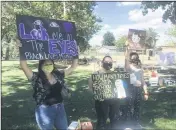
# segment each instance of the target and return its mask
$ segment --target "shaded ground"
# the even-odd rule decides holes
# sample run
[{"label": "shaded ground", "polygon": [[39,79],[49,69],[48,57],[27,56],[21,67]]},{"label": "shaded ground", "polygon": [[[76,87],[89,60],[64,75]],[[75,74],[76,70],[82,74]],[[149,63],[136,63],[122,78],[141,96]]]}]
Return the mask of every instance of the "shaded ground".
[{"label": "shaded ground", "polygon": [[[34,114],[35,107],[35,103],[32,97],[33,92],[30,85],[27,81],[23,73],[19,68],[18,62],[12,61],[6,61],[2,63],[2,130],[13,129],[23,129],[36,130],[38,129],[36,125]],[[72,90],[72,98],[65,100],[65,105],[69,121],[81,119],[82,120],[90,120],[96,123],[96,117],[94,107],[94,102],[92,98],[92,95],[87,88],[87,80],[91,72],[87,70],[91,69],[80,67],[71,75],[66,79]],[[151,96],[150,97],[149,101],[143,102],[141,114],[142,122],[146,129],[150,128],[157,129],[176,129],[176,93],[164,93],[163,94],[159,94]],[[33,62],[30,66],[34,69],[38,66]]]}]

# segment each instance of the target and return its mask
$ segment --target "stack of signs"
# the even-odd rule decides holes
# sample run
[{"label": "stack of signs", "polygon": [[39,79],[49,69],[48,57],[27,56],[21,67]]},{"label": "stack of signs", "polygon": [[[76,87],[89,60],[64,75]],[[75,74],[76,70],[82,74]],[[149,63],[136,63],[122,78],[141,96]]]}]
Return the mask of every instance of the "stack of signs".
[{"label": "stack of signs", "polygon": [[142,45],[144,45],[146,36],[146,31],[133,29],[129,29],[128,36],[128,40],[130,49],[137,50],[141,50],[142,48],[141,44]]},{"label": "stack of signs", "polygon": [[106,99],[122,98],[126,98],[128,95],[127,89],[129,85],[130,75],[130,74],[125,72],[121,73],[113,72],[111,73],[106,73],[92,74],[93,88],[94,98],[95,100],[104,101]]},{"label": "stack of signs", "polygon": [[32,60],[36,60],[51,59],[53,60],[78,58],[78,49],[76,41],[75,42],[76,36],[76,31],[75,24],[72,22],[65,21],[61,20],[48,19],[39,17],[28,16],[24,15],[17,15],[16,18],[17,29],[18,33],[18,37],[22,44],[22,46],[20,49],[20,59]]}]

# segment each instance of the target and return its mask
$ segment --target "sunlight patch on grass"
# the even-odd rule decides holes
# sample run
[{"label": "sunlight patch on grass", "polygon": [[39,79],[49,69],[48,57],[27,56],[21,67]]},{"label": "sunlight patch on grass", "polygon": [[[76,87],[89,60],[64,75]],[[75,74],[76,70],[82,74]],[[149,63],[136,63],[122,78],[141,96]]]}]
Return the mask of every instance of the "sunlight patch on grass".
[{"label": "sunlight patch on grass", "polygon": [[31,84],[27,84],[26,86],[19,86],[18,89],[20,89],[23,90],[21,89],[30,90],[31,88]]},{"label": "sunlight patch on grass", "polygon": [[2,86],[2,96],[7,96],[11,94],[17,92],[14,90],[10,90],[10,87],[6,87]]},{"label": "sunlight patch on grass", "polygon": [[70,91],[76,91],[76,85],[72,85],[70,89],[72,90]]},{"label": "sunlight patch on grass", "polygon": [[19,105],[18,108],[22,108],[23,106],[24,105]]},{"label": "sunlight patch on grass", "polygon": [[165,130],[163,129],[175,129],[176,127],[176,121],[173,119],[172,119],[158,118],[154,120],[156,121],[155,124],[157,127],[157,128]]}]

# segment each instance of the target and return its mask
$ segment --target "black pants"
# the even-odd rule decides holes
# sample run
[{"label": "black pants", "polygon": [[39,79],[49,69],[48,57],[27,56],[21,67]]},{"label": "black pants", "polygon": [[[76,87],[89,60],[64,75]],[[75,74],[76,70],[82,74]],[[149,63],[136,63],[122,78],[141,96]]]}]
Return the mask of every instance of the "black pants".
[{"label": "black pants", "polygon": [[127,98],[128,106],[127,110],[128,116],[130,119],[136,122],[139,122],[140,114],[140,110],[142,95],[142,89],[141,87],[137,87],[131,86],[130,96],[131,97]]},{"label": "black pants", "polygon": [[95,107],[97,116],[97,129],[106,129],[107,127],[106,122],[109,116],[110,121],[110,125],[112,125],[109,127],[113,128],[114,127],[116,123],[116,119],[118,119],[115,117],[119,115],[119,100],[117,99],[109,99],[107,100],[101,101],[97,101],[96,99],[95,103]]},{"label": "black pants", "polygon": [[125,98],[120,100],[122,101],[120,102],[123,102],[123,104],[121,104],[119,109],[120,113],[120,115],[119,120],[123,122],[127,121],[128,120],[128,116],[130,112],[128,111],[130,111],[129,102],[129,98]]}]

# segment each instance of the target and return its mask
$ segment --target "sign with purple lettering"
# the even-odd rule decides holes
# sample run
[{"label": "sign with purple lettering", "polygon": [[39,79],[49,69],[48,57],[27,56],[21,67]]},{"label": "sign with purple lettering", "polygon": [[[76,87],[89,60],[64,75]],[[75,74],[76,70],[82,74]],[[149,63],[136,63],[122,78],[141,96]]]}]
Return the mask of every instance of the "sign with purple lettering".
[{"label": "sign with purple lettering", "polygon": [[37,17],[22,15],[16,15],[16,20],[18,35],[18,37],[22,44],[22,46],[20,49],[20,59],[33,60],[53,59],[52,60],[58,59],[56,60],[61,59],[61,60],[66,59],[78,58],[78,49],[76,40],[76,30],[74,22],[70,22],[62,20],[47,19],[45,18]]}]

